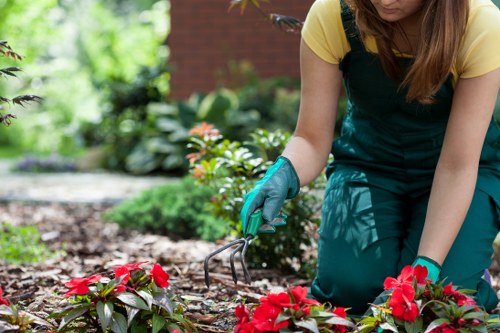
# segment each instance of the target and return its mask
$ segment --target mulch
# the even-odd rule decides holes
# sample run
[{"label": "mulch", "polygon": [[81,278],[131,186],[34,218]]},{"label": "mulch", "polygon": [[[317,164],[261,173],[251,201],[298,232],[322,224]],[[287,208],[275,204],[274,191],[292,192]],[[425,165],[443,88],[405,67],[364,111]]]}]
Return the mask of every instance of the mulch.
[{"label": "mulch", "polygon": [[[206,255],[220,246],[230,241],[229,239],[214,243],[198,240],[173,240],[167,236],[147,234],[132,230],[124,230],[116,225],[103,220],[103,213],[113,206],[106,204],[85,204],[0,202],[0,223],[6,222],[15,225],[36,225],[44,242],[53,250],[64,252],[58,258],[35,264],[12,265],[0,262],[0,285],[4,291],[4,297],[14,304],[41,318],[46,319],[50,313],[63,307],[65,300],[62,296],[67,290],[64,283],[75,277],[81,277],[111,270],[112,266],[143,261],[161,264],[170,276],[170,287],[174,293],[181,296],[187,303],[186,315],[197,327],[200,332],[220,333],[232,331],[236,322],[234,308],[244,300],[248,304],[257,303],[258,299],[270,291],[275,292],[294,285],[306,285],[310,282],[294,276],[285,276],[274,270],[251,270],[252,284],[240,282],[233,284],[227,256],[220,255],[212,259],[210,267],[211,282],[210,287],[205,286],[203,263]],[[493,285],[499,290],[500,270],[496,260],[492,267]],[[57,327],[58,323],[51,319],[47,319]]]},{"label": "mulch", "polygon": [[[110,270],[115,265],[144,261],[161,264],[170,276],[170,287],[174,293],[181,296],[187,303],[186,317],[194,322],[200,332],[232,332],[236,321],[233,309],[244,300],[248,304],[256,303],[260,297],[271,291],[277,291],[293,285],[305,285],[309,282],[294,276],[283,276],[278,272],[270,270],[251,270],[252,284],[240,282],[233,284],[227,256],[220,255],[212,259],[210,267],[211,287],[205,286],[203,263],[206,255],[230,240],[223,240],[218,243],[212,243],[199,240],[173,240],[167,236],[147,234],[132,230],[123,230],[115,224],[104,221],[101,215],[112,206],[104,204],[67,204],[59,203],[45,204],[10,202],[0,204],[0,223],[6,222],[15,225],[36,225],[45,243],[55,251],[63,251],[63,256],[37,264],[12,265],[0,262],[0,283],[6,299],[40,318],[46,319],[51,312],[61,309],[66,302],[62,296],[67,290],[64,283],[75,277],[81,277]],[[57,323],[53,319],[48,320],[57,327]]]}]

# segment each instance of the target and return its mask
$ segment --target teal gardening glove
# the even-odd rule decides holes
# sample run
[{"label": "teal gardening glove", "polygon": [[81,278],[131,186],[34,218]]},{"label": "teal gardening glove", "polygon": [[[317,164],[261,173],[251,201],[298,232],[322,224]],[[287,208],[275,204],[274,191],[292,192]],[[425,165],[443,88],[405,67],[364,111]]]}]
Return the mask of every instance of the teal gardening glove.
[{"label": "teal gardening glove", "polygon": [[265,221],[272,222],[279,214],[285,199],[289,199],[293,198],[299,193],[300,187],[300,182],[296,172],[291,162],[286,157],[280,156],[275,162],[267,171],[264,177],[256,183],[255,187],[251,191],[245,195],[243,208],[240,213],[240,217],[242,222],[242,229],[245,236],[247,232],[250,216],[253,212],[262,207],[262,216]]},{"label": "teal gardening glove", "polygon": [[416,267],[418,265],[422,266],[427,268],[428,272],[427,279],[432,281],[430,282],[435,283],[439,280],[439,278],[441,271],[441,266],[436,262],[430,258],[423,256],[418,256],[415,260],[412,265],[412,267]]}]

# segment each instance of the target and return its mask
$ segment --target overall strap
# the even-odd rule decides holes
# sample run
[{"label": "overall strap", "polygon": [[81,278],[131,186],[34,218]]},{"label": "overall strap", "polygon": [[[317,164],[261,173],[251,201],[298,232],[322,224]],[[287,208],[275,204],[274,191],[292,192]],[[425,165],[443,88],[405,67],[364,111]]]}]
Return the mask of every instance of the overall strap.
[{"label": "overall strap", "polygon": [[351,51],[365,51],[365,49],[358,29],[355,23],[354,16],[353,12],[351,10],[344,0],[340,0],[341,8],[341,16],[345,34],[349,43],[351,47]]}]

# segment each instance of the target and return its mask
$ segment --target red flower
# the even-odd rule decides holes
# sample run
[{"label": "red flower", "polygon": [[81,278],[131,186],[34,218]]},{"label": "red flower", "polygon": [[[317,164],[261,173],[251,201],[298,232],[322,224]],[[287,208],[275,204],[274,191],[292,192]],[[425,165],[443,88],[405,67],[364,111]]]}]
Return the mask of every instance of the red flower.
[{"label": "red flower", "polygon": [[308,293],[308,288],[299,286],[290,289],[290,291],[293,297],[295,303],[296,303],[300,305],[307,304],[317,305],[321,305],[321,303],[315,300],[306,298]]},{"label": "red flower", "polygon": [[428,332],[429,333],[456,333],[457,331],[456,329],[450,326],[446,323],[442,323],[442,324]]},{"label": "red flower", "polygon": [[157,286],[161,288],[165,288],[168,287],[169,283],[168,278],[169,280],[169,275],[164,271],[160,265],[156,264],[155,263],[152,267],[152,268],[150,273],[152,277],[154,282]]},{"label": "red flower", "polygon": [[414,268],[408,265],[403,268],[400,274],[397,278],[389,277],[385,279],[384,284],[384,289],[387,290],[402,286],[403,285],[412,285],[413,279],[416,278],[418,284],[425,284],[425,279],[428,273],[426,268],[422,266],[418,265],[418,266]]},{"label": "red flower", "polygon": [[338,316],[342,318],[347,318],[347,314],[345,310],[345,308],[341,307],[334,307],[333,311],[332,312]]},{"label": "red flower", "polygon": [[413,272],[416,279],[417,284],[420,285],[424,285],[427,283],[428,269],[425,267],[421,265],[418,265],[413,268]]},{"label": "red flower", "polygon": [[[332,312],[336,315],[342,318],[347,318],[347,314],[344,307],[334,307],[333,311]],[[333,329],[334,331],[335,332],[344,333],[347,331],[347,327],[342,325],[335,325]]]},{"label": "red flower", "polygon": [[98,282],[102,277],[102,276],[98,274],[85,278],[75,278],[65,284],[66,288],[67,287],[71,289],[63,296],[67,298],[72,295],[84,295],[90,290],[88,286],[90,284]]},{"label": "red flower", "polygon": [[414,322],[419,314],[419,311],[416,303],[414,301],[415,291],[411,285],[404,284],[399,287],[394,289],[389,302],[389,305],[392,309],[392,313],[395,318],[406,321]]},{"label": "red flower", "polygon": [[292,308],[292,307],[297,310],[298,310],[298,306],[293,307],[295,306],[291,302],[290,296],[286,293],[285,292],[281,292],[277,294],[275,293],[268,293],[268,295],[260,298],[260,302],[263,303],[269,303],[274,306],[279,307],[281,312],[282,307],[283,308]]},{"label": "red flower", "polygon": [[0,290],[0,305],[9,305],[9,302],[5,299],[2,298],[3,294],[3,291],[1,287]]},{"label": "red flower", "polygon": [[451,282],[450,284],[446,285],[443,289],[443,294],[451,297],[458,303],[456,304],[460,306],[465,305],[476,305],[476,302],[470,297],[466,295],[455,290]]},{"label": "red flower", "polygon": [[250,322],[250,316],[249,311],[246,307],[246,306],[242,304],[238,306],[237,306],[235,310],[235,313],[238,318],[238,322],[235,328],[234,332],[237,333],[252,332],[253,326]]},{"label": "red flower", "polygon": [[145,262],[141,262],[135,263],[116,266],[113,267],[114,269],[115,278],[123,276],[125,276],[123,280],[123,281],[127,282],[130,277],[130,273],[137,270],[143,269],[139,266],[145,263],[147,263],[147,261],[143,261]]},{"label": "red flower", "polygon": [[258,330],[265,332],[269,331],[272,332],[276,332],[285,327],[289,325],[288,321],[282,321],[278,323],[275,323],[276,320],[281,311],[281,309],[268,303],[269,302],[264,302],[257,307],[254,312],[252,320],[253,326]]}]

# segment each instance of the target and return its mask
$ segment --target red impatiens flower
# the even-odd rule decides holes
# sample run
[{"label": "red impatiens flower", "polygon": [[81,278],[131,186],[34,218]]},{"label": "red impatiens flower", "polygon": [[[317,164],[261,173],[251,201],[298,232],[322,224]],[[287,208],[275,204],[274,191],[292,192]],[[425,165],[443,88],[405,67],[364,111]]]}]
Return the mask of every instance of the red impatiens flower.
[{"label": "red impatiens flower", "polygon": [[389,290],[406,284],[411,286],[415,278],[418,284],[426,284],[426,278],[428,273],[427,268],[420,265],[418,265],[414,268],[408,265],[403,268],[400,274],[397,278],[389,277],[385,279],[384,284],[384,289]]},{"label": "red impatiens flower", "polygon": [[130,277],[130,273],[137,270],[143,269],[139,266],[145,263],[147,263],[147,261],[143,261],[145,262],[140,262],[136,263],[114,266],[114,272],[115,278],[119,277],[124,276],[123,281],[127,282]]},{"label": "red impatiens flower", "polygon": [[392,293],[389,305],[392,309],[392,313],[395,318],[406,321],[414,322],[419,314],[419,310],[416,303],[414,301],[415,291],[411,285],[404,284],[399,287],[395,288]]},{"label": "red impatiens flower", "polygon": [[295,303],[299,305],[309,304],[316,305],[321,305],[321,303],[313,299],[309,299],[307,298],[308,292],[308,287],[297,286],[289,289],[293,297]]},{"label": "red impatiens flower", "polygon": [[446,323],[442,323],[442,324],[428,332],[429,333],[456,333],[457,331],[457,329],[453,328],[453,327]]},{"label": "red impatiens flower", "polygon": [[234,332],[237,333],[242,333],[253,332],[254,328],[252,324],[250,322],[250,314],[248,309],[245,305],[241,304],[235,308],[235,313],[238,319],[238,321],[235,327]]},{"label": "red impatiens flower", "polygon": [[90,290],[88,286],[90,284],[98,282],[102,277],[102,276],[98,274],[85,278],[75,278],[65,284],[66,287],[70,288],[68,292],[63,296],[67,298],[72,295],[84,295]]},{"label": "red impatiens flower", "polygon": [[169,275],[163,270],[161,266],[157,264],[153,264],[152,268],[150,273],[153,280],[156,285],[161,288],[165,288],[168,287],[169,283]]},{"label": "red impatiens flower", "polygon": [[443,294],[451,297],[456,301],[459,306],[465,305],[469,305],[473,306],[477,304],[476,303],[475,300],[468,296],[455,290],[451,282],[448,285],[444,286],[443,290]]},{"label": "red impatiens flower", "polygon": [[289,324],[287,320],[282,321],[277,323],[275,322],[281,311],[279,307],[274,306],[267,302],[261,304],[255,309],[252,320],[253,325],[257,330],[265,332],[278,332],[281,328],[288,327]]},{"label": "red impatiens flower", "polygon": [[281,293],[268,293],[268,295],[260,298],[260,302],[263,303],[268,303],[273,306],[275,306],[281,309],[284,308],[293,308],[298,311],[298,305],[291,304],[291,300],[289,294],[284,292],[279,292]]},{"label": "red impatiens flower", "polygon": [[0,305],[9,305],[9,302],[5,299],[2,298],[3,294],[3,291],[1,287],[0,290]]},{"label": "red impatiens flower", "polygon": [[[342,318],[347,318],[347,314],[344,307],[334,307],[334,308],[332,311],[334,314]],[[347,327],[342,325],[335,325],[333,329],[335,333],[336,332],[340,333],[344,333],[347,331]]]}]

